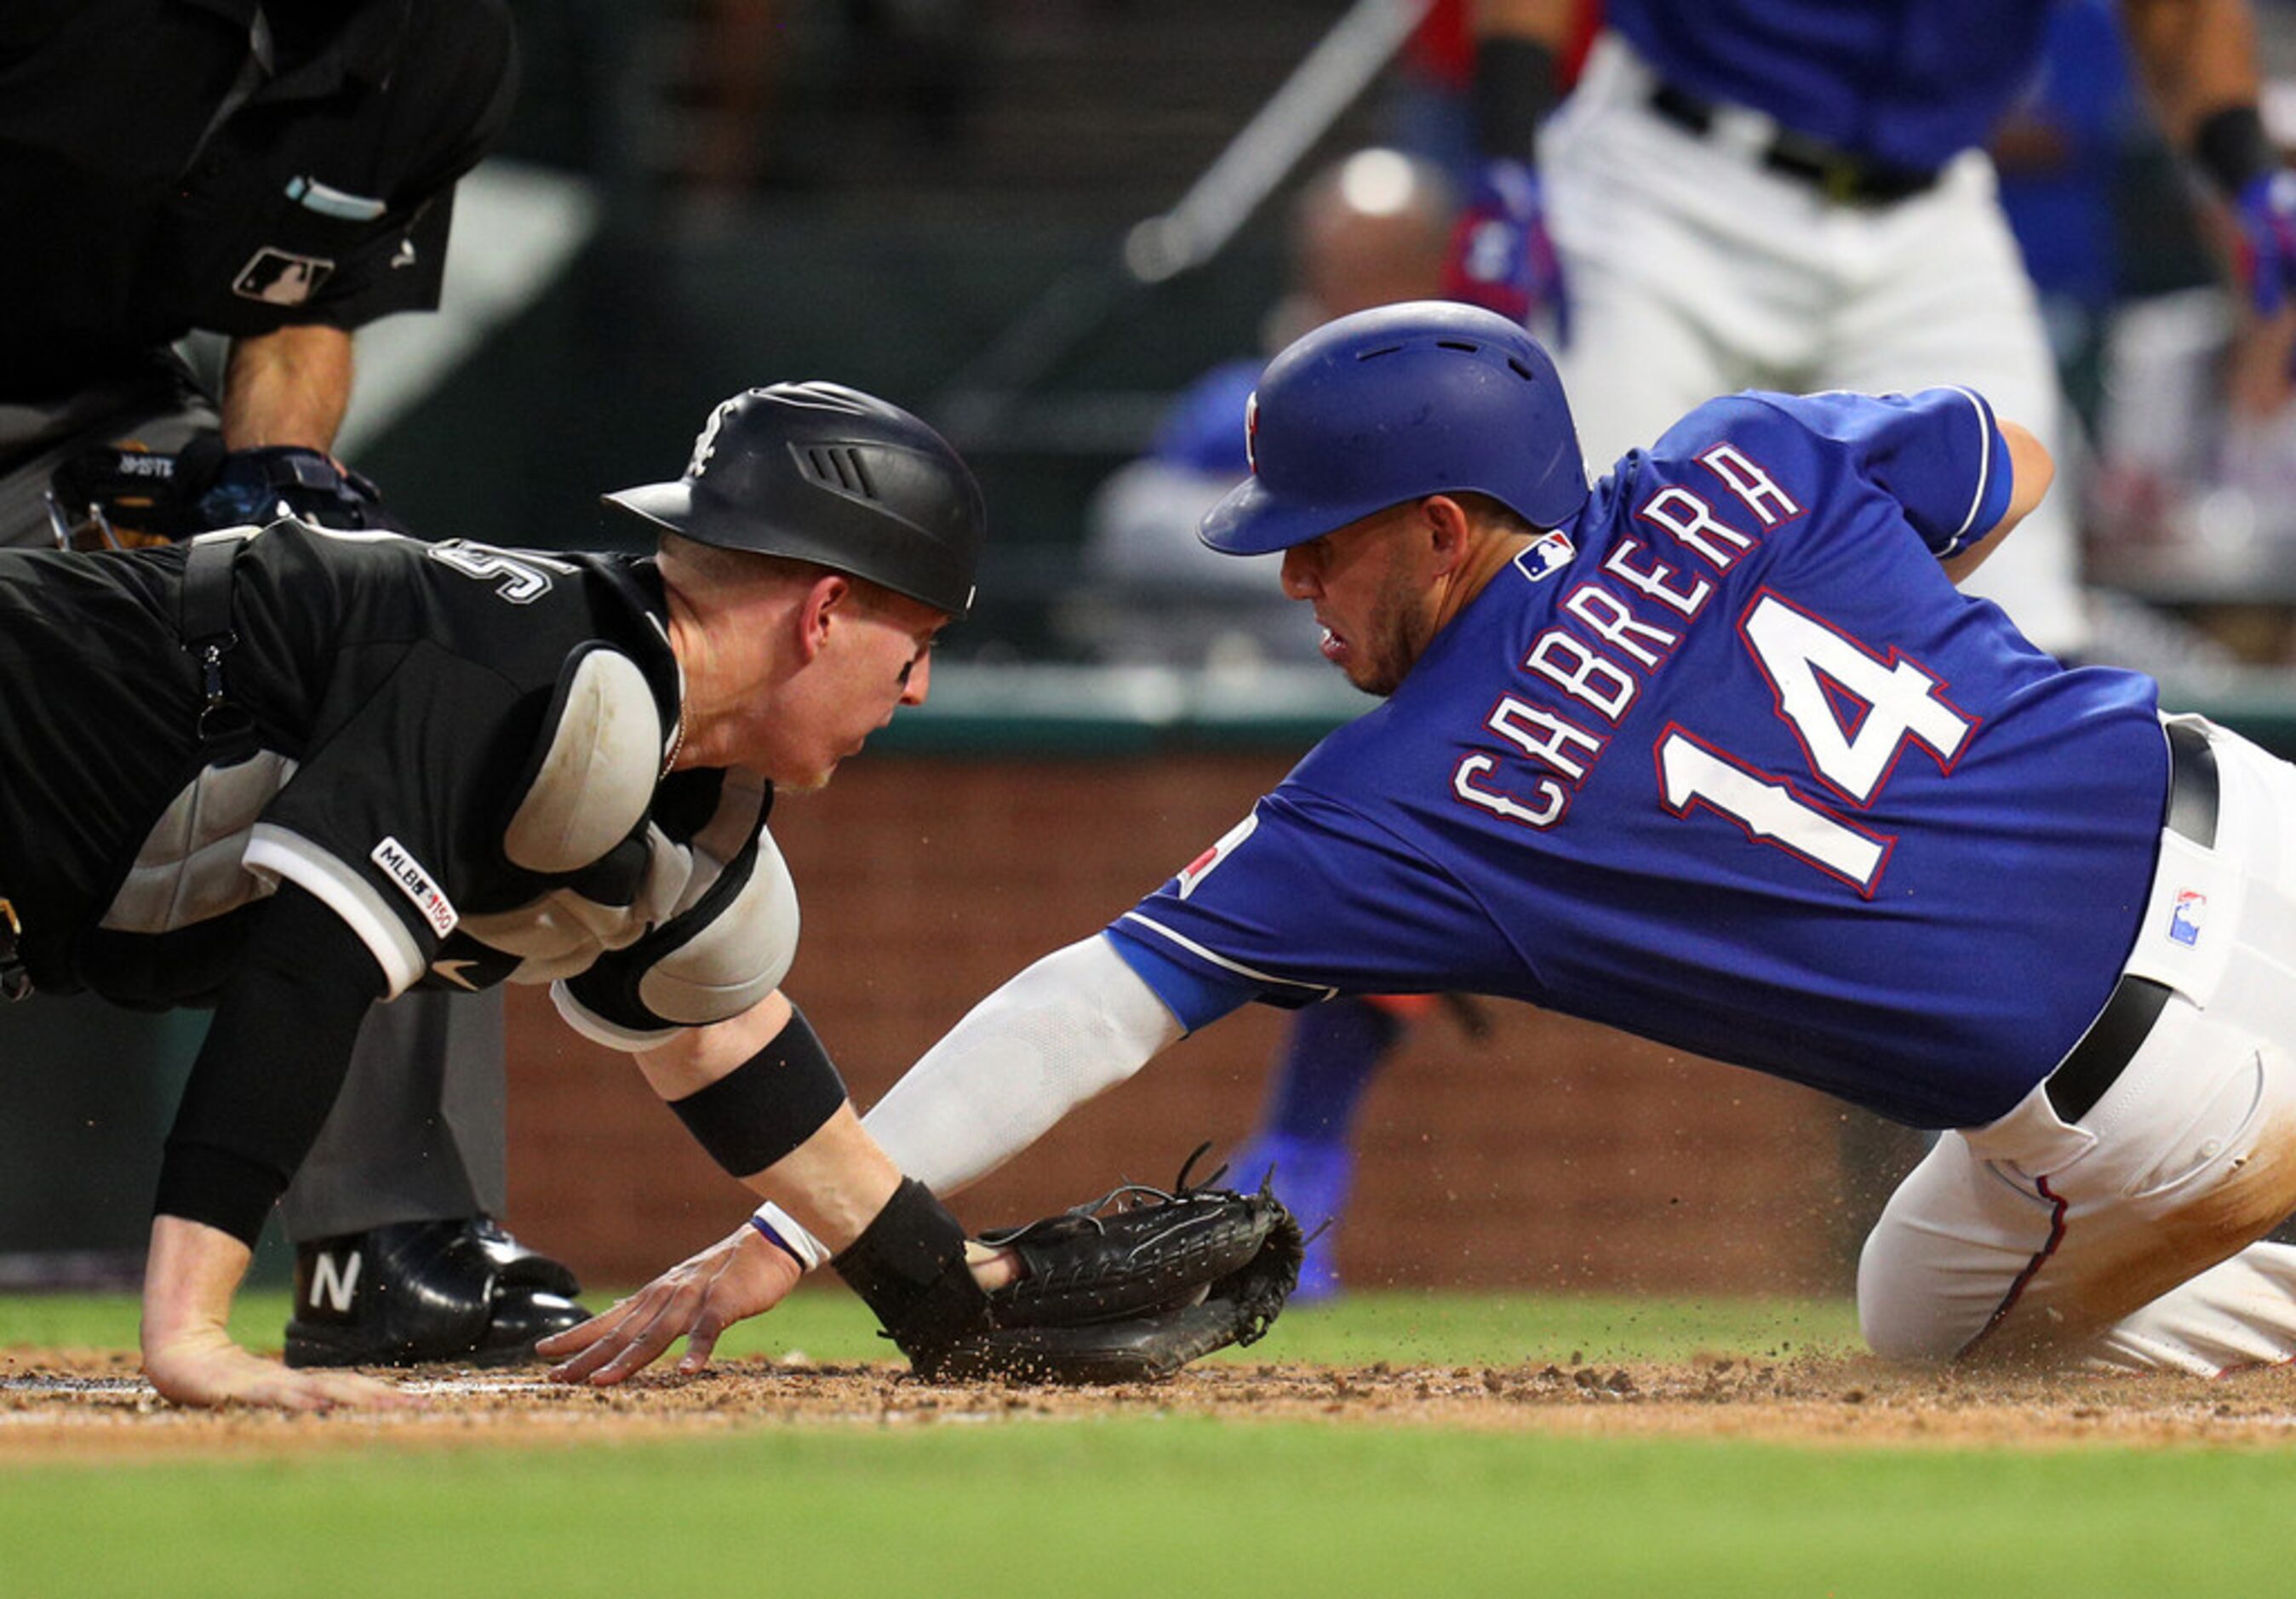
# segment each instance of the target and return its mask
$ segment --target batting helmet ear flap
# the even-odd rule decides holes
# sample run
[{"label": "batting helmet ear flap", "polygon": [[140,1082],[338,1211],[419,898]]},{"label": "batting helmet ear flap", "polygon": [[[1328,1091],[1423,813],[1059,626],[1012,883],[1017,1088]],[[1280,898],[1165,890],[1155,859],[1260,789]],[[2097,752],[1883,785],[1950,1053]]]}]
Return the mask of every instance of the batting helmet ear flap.
[{"label": "batting helmet ear flap", "polygon": [[926,423],[898,406],[840,384],[806,381],[751,389],[718,405],[705,424],[682,479],[608,494],[605,504],[697,542],[805,561],[862,578],[956,617],[970,610],[986,533],[985,506],[978,483],[955,449]]},{"label": "batting helmet ear flap", "polygon": [[1488,495],[1540,529],[1557,528],[1578,512],[1589,492],[1574,425],[1551,358],[1521,325],[1492,312],[1453,302],[1418,301],[1383,307],[1333,320],[1298,340],[1268,365],[1246,411],[1252,476],[1205,516],[1199,536],[1213,550],[1234,554],[1266,554],[1303,544],[1385,508],[1434,494],[1472,491]]}]

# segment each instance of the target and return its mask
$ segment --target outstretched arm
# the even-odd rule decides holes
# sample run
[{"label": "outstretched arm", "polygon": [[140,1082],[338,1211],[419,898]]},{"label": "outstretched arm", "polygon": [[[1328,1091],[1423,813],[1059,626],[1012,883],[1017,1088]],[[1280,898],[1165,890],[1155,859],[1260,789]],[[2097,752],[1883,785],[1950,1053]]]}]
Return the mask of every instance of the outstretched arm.
[{"label": "outstretched arm", "polygon": [[[683,1029],[635,1056],[643,1075],[719,1164],[767,1200],[782,1201],[827,1249],[842,1249],[858,1236],[899,1185],[900,1172],[861,1128],[834,1070],[804,1019],[777,989],[740,1015],[709,1026]],[[802,1264],[786,1250],[770,1246],[746,1225],[734,1236],[686,1260],[588,1322],[538,1343],[557,1380],[611,1385],[644,1368],[682,1336],[689,1341],[680,1371],[701,1370],[725,1328],[777,1305],[802,1275]]]},{"label": "outstretched arm", "polygon": [[2291,390],[2291,350],[2296,338],[2296,185],[2258,105],[2261,79],[2256,22],[2250,0],[2121,0],[2133,54],[2161,124],[2173,144],[2188,157],[2223,204],[2221,238],[2248,314],[2238,323],[2227,372],[2228,393],[2236,411],[2253,415],[2272,414],[2286,402]]},{"label": "outstretched arm", "polygon": [[[1177,1021],[1102,939],[1094,938],[1044,958],[984,1000],[926,1054],[863,1123],[843,1104],[804,1144],[744,1181],[800,1225],[778,1245],[750,1223],[665,1274],[629,1300],[539,1346],[559,1381],[612,1384],[644,1368],[682,1336],[688,1341],[679,1372],[701,1370],[725,1329],[777,1304],[815,1259],[847,1248],[884,1206],[906,1171],[938,1193],[952,1193],[1017,1153],[1077,1105],[1128,1076],[1181,1034]],[[668,1054],[651,1051],[640,1062],[664,1097],[683,1103],[771,1022],[764,1006],[750,1017],[696,1031]],[[1010,1269],[1003,1259],[971,1245],[975,1273],[985,1288],[997,1285]]]},{"label": "outstretched arm", "polygon": [[867,1115],[863,1124],[902,1169],[945,1195],[961,1190],[1027,1147],[1078,1106],[1124,1080],[1182,1035],[1181,1024],[1103,937],[1095,936],[1045,956],[988,996],[922,1057]]}]

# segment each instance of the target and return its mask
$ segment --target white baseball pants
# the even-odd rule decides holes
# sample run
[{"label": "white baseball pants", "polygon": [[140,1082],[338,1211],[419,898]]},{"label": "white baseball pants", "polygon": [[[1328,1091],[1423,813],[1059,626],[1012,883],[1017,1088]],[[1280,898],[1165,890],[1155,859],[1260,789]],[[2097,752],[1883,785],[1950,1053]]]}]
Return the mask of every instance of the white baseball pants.
[{"label": "white baseball pants", "polygon": [[1893,1195],[1863,1250],[1857,1296],[1866,1339],[1878,1353],[1913,1360],[2070,1357],[2106,1365],[2216,1374],[2238,1366],[2296,1359],[2296,1248],[2254,1242],[2296,1209],[2296,767],[2199,718],[2184,718],[2206,731],[2217,758],[2220,801],[2212,849],[2166,831],[2144,922],[2126,970],[2172,989],[2159,1019],[2102,1099],[2073,1125],[2060,1119],[2041,1086],[1992,1125],[1947,1134]]},{"label": "white baseball pants", "polygon": [[[1725,105],[1705,135],[1675,125],[1650,109],[1652,72],[1621,38],[1603,37],[1578,85],[1544,130],[1538,152],[1550,224],[1565,275],[1571,324],[1556,357],[1587,457],[1598,472],[1629,448],[1645,447],[1682,414],[1711,398],[1745,389],[1892,392],[1952,384],[1972,388],[2060,455],[2064,406],[2038,300],[1997,201],[1996,174],[1982,151],[1965,152],[1928,192],[1886,204],[1834,203],[1806,179],[1766,168],[1761,157],[1776,126],[1759,113]],[[2052,652],[2077,652],[2087,641],[2070,494],[2057,493],[2020,527],[1967,586],[2000,603],[2028,637]]]}]

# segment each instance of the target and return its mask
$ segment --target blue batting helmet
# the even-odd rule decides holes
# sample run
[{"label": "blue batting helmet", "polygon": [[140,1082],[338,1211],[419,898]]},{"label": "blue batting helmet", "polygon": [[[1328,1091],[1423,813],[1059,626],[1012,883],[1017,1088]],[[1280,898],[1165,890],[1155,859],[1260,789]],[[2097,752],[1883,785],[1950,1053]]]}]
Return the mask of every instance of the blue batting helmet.
[{"label": "blue batting helmet", "polygon": [[1589,492],[1575,429],[1551,359],[1521,326],[1496,313],[1458,303],[1419,300],[1378,308],[1331,321],[1292,343],[1270,364],[1253,395],[1247,422],[1254,474],[1205,516],[1199,536],[1211,549],[1234,555],[1272,553],[1312,540],[1374,512],[1431,494],[1472,491],[1491,496],[1539,528],[1560,527],[1582,506]]}]

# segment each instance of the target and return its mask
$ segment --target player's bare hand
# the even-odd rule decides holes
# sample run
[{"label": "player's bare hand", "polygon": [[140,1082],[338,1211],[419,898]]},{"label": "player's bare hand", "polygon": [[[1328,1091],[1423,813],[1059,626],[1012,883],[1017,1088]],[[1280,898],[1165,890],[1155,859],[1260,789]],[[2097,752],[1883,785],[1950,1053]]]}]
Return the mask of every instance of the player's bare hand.
[{"label": "player's bare hand", "polygon": [[221,1327],[202,1327],[144,1341],[144,1371],[162,1397],[180,1406],[204,1407],[234,1404],[261,1406],[295,1411],[320,1411],[337,1407],[398,1408],[416,1406],[420,1399],[401,1390],[357,1374],[332,1371],[293,1371],[275,1361],[262,1358],[234,1343]]},{"label": "player's bare hand", "polygon": [[145,1273],[141,1332],[144,1370],[161,1396],[182,1406],[259,1405],[291,1410],[323,1410],[338,1406],[399,1407],[420,1404],[414,1395],[355,1374],[328,1371],[297,1372],[251,1354],[231,1341],[226,1324],[234,1295],[250,1259],[250,1248],[234,1236],[205,1224],[163,1213],[154,1218]]},{"label": "player's bare hand", "polygon": [[778,1305],[803,1275],[794,1258],[767,1242],[745,1223],[734,1234],[662,1274],[643,1290],[579,1325],[537,1342],[538,1353],[557,1362],[549,1374],[557,1382],[609,1387],[650,1365],[682,1336],[687,1348],[674,1369],[682,1374],[706,1368],[718,1339],[728,1327]]}]

